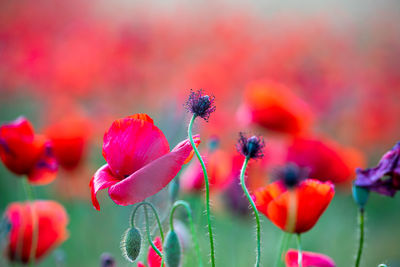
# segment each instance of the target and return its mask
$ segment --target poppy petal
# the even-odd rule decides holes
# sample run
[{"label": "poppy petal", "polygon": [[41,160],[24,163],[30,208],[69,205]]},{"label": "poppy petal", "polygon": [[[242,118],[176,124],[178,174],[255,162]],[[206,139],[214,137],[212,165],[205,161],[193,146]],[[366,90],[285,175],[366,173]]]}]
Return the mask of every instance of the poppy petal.
[{"label": "poppy petal", "polygon": [[[154,250],[150,245],[148,253],[148,263],[149,267],[160,267],[162,259],[161,258]],[[161,239],[160,237],[156,237],[154,241],[154,245],[162,252],[162,244]]]},{"label": "poppy petal", "polygon": [[[311,252],[303,251],[302,256],[302,266],[305,267],[334,267],[336,266],[334,261],[329,257],[323,254]],[[298,250],[294,250],[290,249],[286,254],[285,260],[286,266],[287,267],[298,267]]]},{"label": "poppy petal", "polygon": [[184,143],[181,143],[170,152],[148,164],[123,180],[117,183],[109,188],[109,195],[114,202],[119,205],[131,205],[144,200],[146,198],[157,193],[169,183],[177,174],[180,170],[184,162],[191,152],[192,148],[190,143],[187,139]]},{"label": "poppy petal", "polygon": [[106,164],[96,171],[96,172],[92,178],[89,185],[91,189],[91,197],[93,206],[98,210],[100,210],[100,206],[98,201],[96,197],[96,195],[98,191],[109,187],[115,184],[120,181],[114,177],[108,165]]},{"label": "poppy petal", "polygon": [[169,145],[166,138],[160,129],[153,124],[150,117],[144,115],[140,115],[141,119],[127,118],[115,120],[104,136],[103,151],[103,155],[113,173],[122,179],[130,175],[152,161],[160,157],[169,152]]},{"label": "poppy petal", "polygon": [[[200,135],[196,134],[198,135],[193,136],[193,140],[196,146],[197,148],[201,142],[200,137]],[[194,153],[195,153],[193,149],[190,154],[186,159],[184,162],[184,164],[186,164],[190,162],[193,157]],[[179,144],[177,146],[178,148],[181,144],[182,145],[187,141],[185,140],[183,141]]]}]

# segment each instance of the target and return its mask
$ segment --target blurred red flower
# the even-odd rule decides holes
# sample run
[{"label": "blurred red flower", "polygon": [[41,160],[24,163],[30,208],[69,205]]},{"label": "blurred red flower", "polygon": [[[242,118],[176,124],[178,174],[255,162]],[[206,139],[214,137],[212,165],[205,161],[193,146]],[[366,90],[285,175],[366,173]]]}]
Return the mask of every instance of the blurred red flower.
[{"label": "blurred red flower", "polygon": [[300,167],[308,168],[310,172],[308,176],[310,178],[317,179],[323,181],[330,181],[334,183],[341,183],[350,181],[355,175],[355,168],[364,165],[364,159],[362,153],[353,148],[345,148],[340,146],[331,140],[319,140],[315,138],[302,138],[298,137],[293,140],[292,144],[288,147],[287,161],[295,163]]},{"label": "blurred red flower", "polygon": [[84,156],[90,132],[88,120],[81,116],[68,116],[60,120],[46,128],[44,132],[46,135],[52,142],[54,154],[60,166],[68,170],[76,169]]},{"label": "blurred red flower", "polygon": [[306,179],[293,189],[287,188],[283,181],[279,180],[255,191],[254,196],[255,202],[258,210],[271,220],[274,224],[284,231],[294,233],[302,233],[311,229],[328,206],[334,195],[334,185],[330,182],[322,182],[312,179]]},{"label": "blurred red flower", "polygon": [[[11,261],[17,261],[27,263],[29,260],[32,246],[33,232],[33,226],[37,226],[37,243],[35,255],[35,259],[39,259],[58,246],[68,238],[68,233],[66,229],[68,222],[68,216],[63,206],[55,201],[42,200],[38,200],[33,202],[15,202],[10,204],[5,211],[5,215],[11,225],[11,229],[8,246],[8,256]],[[32,216],[32,207],[34,210],[34,216]],[[33,224],[33,218],[35,218],[35,224]]]},{"label": "blurred red flower", "polygon": [[[148,267],[160,267],[162,259],[161,258],[154,250],[150,245],[149,247],[147,260],[148,262]],[[160,237],[156,237],[154,241],[154,245],[162,252],[162,244],[161,239]],[[138,262],[137,267],[147,267],[142,262]]]},{"label": "blurred red flower", "polygon": [[57,170],[57,162],[53,155],[50,141],[43,136],[35,134],[31,124],[25,117],[20,117],[13,121],[0,126],[0,157],[4,164],[9,170],[18,175],[27,175],[29,182],[33,184],[41,185],[49,183],[55,179]]},{"label": "blurred red flower", "polygon": [[[193,155],[191,145],[189,140],[185,140],[179,144],[171,151],[167,140],[161,130],[155,126],[152,119],[147,114],[137,114],[114,121],[104,136],[103,151],[103,155],[107,163],[103,166],[95,173],[90,182],[92,202],[96,209],[100,211],[100,206],[96,197],[97,192],[108,187],[110,197],[116,204],[125,206],[134,204],[143,200],[148,197],[157,193],[169,183],[176,175],[180,170],[183,164],[189,160]],[[201,141],[197,135],[194,140],[198,145]]]},{"label": "blurred red flower", "polygon": [[[336,266],[333,260],[329,257],[323,254],[316,253],[312,252],[303,251],[302,254],[302,266],[305,267],[334,267]],[[286,264],[286,267],[298,267],[298,252],[299,251],[290,249],[286,254],[285,260]]]},{"label": "blurred red flower", "polygon": [[297,134],[306,131],[309,127],[311,123],[312,117],[310,109],[307,104],[290,91],[288,88],[281,84],[269,81],[257,81],[249,84],[245,90],[244,103],[239,109],[238,114],[239,119],[246,123],[255,123],[268,130],[291,134]]},{"label": "blurred red flower", "polygon": [[[230,174],[232,166],[231,157],[229,154],[221,149],[215,149],[217,150],[202,153],[202,157],[207,167],[207,172],[209,177],[210,189],[213,190],[222,190],[228,185],[232,178]],[[199,161],[193,161],[184,171],[181,176],[181,181],[182,189],[186,191],[199,191],[203,190],[204,186],[204,177],[202,169]]]}]

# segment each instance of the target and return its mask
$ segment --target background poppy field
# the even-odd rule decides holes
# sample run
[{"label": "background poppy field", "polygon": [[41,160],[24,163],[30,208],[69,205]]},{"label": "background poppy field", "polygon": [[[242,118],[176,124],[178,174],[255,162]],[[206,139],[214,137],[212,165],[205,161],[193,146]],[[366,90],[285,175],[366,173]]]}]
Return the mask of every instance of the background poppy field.
[{"label": "background poppy field", "polygon": [[[36,132],[46,135],[55,145],[54,151],[59,163],[57,178],[50,185],[34,187],[38,198],[58,201],[65,207],[69,217],[69,238],[40,262],[38,266],[99,266],[101,253],[108,252],[114,256],[118,266],[134,266],[123,258],[120,249],[121,236],[128,226],[132,208],[115,205],[104,191],[97,195],[102,207],[100,212],[93,208],[90,197],[89,181],[97,169],[105,163],[102,154],[103,135],[114,120],[138,113],[148,113],[165,135],[172,148],[186,137],[190,116],[183,106],[191,90],[201,89],[215,96],[216,109],[207,122],[196,122],[193,131],[201,136],[200,151],[209,155],[209,168],[213,171],[211,193],[217,266],[252,266],[254,262],[254,221],[243,193],[237,189],[238,177],[231,172],[238,153],[235,148],[240,131],[259,134],[264,137],[266,148],[264,158],[253,164],[248,174],[250,191],[270,183],[278,167],[290,161],[312,168],[315,178],[333,181],[336,193],[331,203],[313,229],[303,236],[303,250],[323,253],[333,258],[337,266],[352,266],[357,245],[357,207],[351,195],[351,183],[355,176],[355,169],[376,166],[381,156],[400,140],[400,4],[396,1],[279,1],[91,1],[69,0],[11,1],[0,1],[0,125],[25,115],[32,123]],[[383,262],[392,267],[400,266],[400,198],[371,194],[366,211],[366,241],[362,266],[375,266]],[[207,236],[203,184],[195,176],[195,167],[189,164],[177,175],[181,177],[180,198],[188,201],[193,209],[203,260],[208,263],[209,244]],[[10,202],[26,200],[21,180],[0,163],[0,213],[4,211]],[[262,215],[262,262],[271,267],[276,259],[281,231]],[[171,204],[168,186],[149,199],[160,209],[162,218]],[[183,266],[197,266],[195,252],[189,247],[183,256]],[[148,244],[144,242],[140,258],[146,258]],[[0,266],[9,266],[3,252]],[[184,212],[176,214],[186,223]],[[6,246],[6,240],[0,240],[1,250]],[[296,248],[294,237],[290,246]]]}]

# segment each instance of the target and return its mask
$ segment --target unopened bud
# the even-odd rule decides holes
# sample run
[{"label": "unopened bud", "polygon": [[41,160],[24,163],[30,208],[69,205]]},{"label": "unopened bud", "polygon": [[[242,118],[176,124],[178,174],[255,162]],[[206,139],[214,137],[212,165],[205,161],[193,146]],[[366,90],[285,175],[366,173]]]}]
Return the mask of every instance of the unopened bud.
[{"label": "unopened bud", "polygon": [[164,246],[163,250],[164,248],[165,262],[167,267],[179,267],[181,258],[181,247],[180,245],[178,236],[175,231],[171,230],[172,231],[169,231],[165,239]]},{"label": "unopened bud", "polygon": [[141,244],[141,237],[140,233],[138,229],[134,227],[129,227],[125,232],[122,238],[121,244],[121,248],[123,255],[128,261],[133,262],[138,256],[140,252]]}]

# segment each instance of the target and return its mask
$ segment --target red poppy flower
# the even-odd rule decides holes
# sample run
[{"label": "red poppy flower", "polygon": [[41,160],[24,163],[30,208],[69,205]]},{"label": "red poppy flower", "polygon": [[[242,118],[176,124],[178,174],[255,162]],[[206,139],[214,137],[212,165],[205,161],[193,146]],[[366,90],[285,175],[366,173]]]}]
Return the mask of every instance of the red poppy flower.
[{"label": "red poppy flower", "polygon": [[[328,182],[322,182],[312,179],[306,179],[298,184],[294,189],[289,189],[285,186],[284,182],[280,180],[272,183],[263,188],[257,190],[254,195],[257,209],[267,217],[277,226],[284,231],[295,233],[302,233],[311,229],[328,206],[334,195],[334,187],[332,183]],[[294,221],[290,220],[292,215]]]},{"label": "red poppy flower", "polygon": [[54,154],[58,162],[64,169],[71,170],[77,167],[81,161],[84,155],[87,143],[89,132],[89,127],[88,122],[85,118],[76,116],[70,116],[64,118],[49,126],[45,131],[46,136],[52,141],[53,148]]},{"label": "red poppy flower", "polygon": [[[100,211],[99,203],[96,198],[96,193],[100,190],[107,188],[111,198],[117,205],[131,205],[144,200],[146,198],[157,193],[169,183],[176,175],[180,170],[183,164],[189,160],[193,156],[191,144],[188,139],[178,144],[171,152],[166,138],[159,128],[155,126],[152,119],[147,114],[137,114],[125,118],[114,121],[109,130],[104,134],[103,155],[107,163],[96,172],[90,182],[92,201],[95,208]],[[198,145],[201,141],[197,135],[194,140]]]},{"label": "red poppy flower", "polygon": [[[305,267],[334,267],[336,266],[334,261],[329,257],[323,254],[316,253],[312,252],[303,251],[302,254],[302,266]],[[290,249],[286,254],[285,260],[286,264],[286,267],[298,267],[298,250],[294,250]]]},{"label": "red poppy flower", "polygon": [[289,89],[282,85],[271,81],[260,81],[256,82],[253,82],[248,85],[245,92],[245,101],[238,113],[239,119],[245,122],[252,122],[272,131],[294,134],[302,132],[308,128],[311,122],[311,113],[308,105],[291,92]]},{"label": "red poppy flower", "polygon": [[53,155],[50,142],[40,135],[36,135],[30,122],[23,117],[20,117],[14,121],[0,126],[0,158],[8,169],[18,175],[27,175],[30,183],[41,185],[49,183],[56,177],[57,165],[56,161]]},{"label": "red poppy flower", "polygon": [[[148,267],[160,267],[162,259],[161,258],[154,250],[150,245],[149,247],[147,260],[148,262]],[[162,252],[162,244],[161,239],[160,237],[156,237],[154,241],[154,245]],[[138,262],[137,267],[146,267],[142,262]]]},{"label": "red poppy flower", "polygon": [[[68,233],[66,229],[68,222],[68,216],[63,206],[54,201],[49,201],[39,200],[31,203],[27,202],[15,202],[10,204],[5,211],[5,215],[11,224],[11,229],[8,246],[8,256],[11,261],[18,261],[27,263],[29,260],[32,244],[32,226],[35,225],[37,227],[37,243],[35,255],[35,259],[40,259],[50,251],[58,246],[68,238]],[[35,212],[32,218],[32,212],[31,208],[33,208]],[[35,222],[33,225],[33,219],[36,218]]]},{"label": "red poppy flower", "polygon": [[357,150],[350,148],[346,148],[342,147],[330,140],[320,140],[313,138],[295,138],[292,144],[288,147],[287,161],[296,163],[300,167],[308,168],[310,172],[308,176],[310,178],[317,179],[323,181],[331,181],[335,183],[342,183],[352,180],[356,167],[364,165],[364,160],[362,154]]}]

